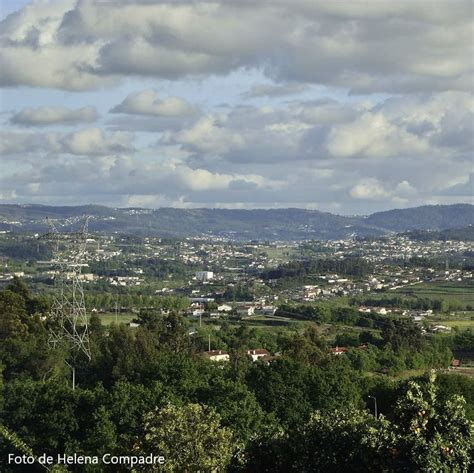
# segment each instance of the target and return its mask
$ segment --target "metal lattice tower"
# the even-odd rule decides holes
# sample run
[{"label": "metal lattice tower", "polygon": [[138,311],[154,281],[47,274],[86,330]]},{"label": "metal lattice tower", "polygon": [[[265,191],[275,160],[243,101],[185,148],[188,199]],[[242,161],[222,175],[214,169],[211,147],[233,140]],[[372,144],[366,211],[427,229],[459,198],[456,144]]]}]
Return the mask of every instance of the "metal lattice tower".
[{"label": "metal lattice tower", "polygon": [[90,361],[91,357],[88,323],[81,277],[81,272],[85,258],[89,217],[85,217],[81,230],[76,232],[60,232],[48,218],[49,231],[38,239],[50,241],[53,247],[53,264],[55,271],[55,284],[56,292],[50,313],[52,325],[49,333],[48,342],[54,348],[62,344],[68,344],[71,350],[71,355],[74,360],[82,352]]}]

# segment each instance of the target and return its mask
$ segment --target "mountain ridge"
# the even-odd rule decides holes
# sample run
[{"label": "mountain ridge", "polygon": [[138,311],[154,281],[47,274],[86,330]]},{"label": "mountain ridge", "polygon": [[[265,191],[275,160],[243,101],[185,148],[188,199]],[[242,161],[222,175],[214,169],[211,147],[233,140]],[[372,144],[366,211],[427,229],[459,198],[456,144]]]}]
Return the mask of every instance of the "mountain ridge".
[{"label": "mountain ridge", "polygon": [[183,209],[168,207],[150,209],[138,207],[122,208],[115,208],[98,205],[62,206],[50,206],[38,204],[0,204],[0,229],[15,232],[40,232],[45,230],[47,217],[62,224],[68,219],[78,220],[84,214],[91,215],[90,227],[91,231],[112,233],[130,233],[144,236],[183,237],[211,236],[243,240],[273,240],[340,239],[352,236],[381,236],[385,234],[422,230],[432,230],[437,231],[474,225],[474,206],[470,204],[429,205],[404,209],[394,209],[375,213],[365,216],[344,216],[321,211],[295,208],[279,209],[223,209],[209,208]]}]

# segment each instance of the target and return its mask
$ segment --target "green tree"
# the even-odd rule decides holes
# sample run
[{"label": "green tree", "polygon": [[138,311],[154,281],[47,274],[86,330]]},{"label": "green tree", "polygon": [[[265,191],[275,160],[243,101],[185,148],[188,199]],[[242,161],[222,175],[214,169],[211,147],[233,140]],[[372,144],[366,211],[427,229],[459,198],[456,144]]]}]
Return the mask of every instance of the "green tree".
[{"label": "green tree", "polygon": [[310,381],[312,373],[307,364],[295,360],[282,358],[273,362],[269,365],[254,363],[248,373],[247,382],[255,394],[260,404],[266,412],[275,414],[282,424],[293,427],[303,422],[308,418],[311,411],[310,394]]},{"label": "green tree", "polygon": [[147,454],[151,452],[164,456],[166,463],[152,471],[148,465],[144,471],[177,472],[195,472],[199,471],[214,472],[225,471],[231,460],[233,451],[232,430],[221,426],[220,417],[214,409],[198,404],[188,404],[181,407],[170,404],[145,415],[143,434],[134,448],[137,453]]},{"label": "green tree", "polygon": [[350,407],[326,412],[315,411],[310,419],[290,440],[290,448],[295,459],[294,471],[309,472],[313,471],[336,472],[346,471],[357,472],[374,472],[386,471],[391,461],[390,448],[395,442],[395,436],[391,429],[390,423],[382,417],[377,419],[367,412]]},{"label": "green tree", "polygon": [[406,465],[414,471],[418,470],[423,472],[442,471],[452,471],[467,472],[471,463],[472,434],[471,430],[474,426],[465,416],[465,400],[460,396],[456,395],[444,400],[438,400],[438,390],[435,383],[436,377],[433,371],[429,376],[420,382],[409,381],[407,393],[398,401],[396,408],[396,431],[399,438],[399,449]]},{"label": "green tree", "polygon": [[236,440],[242,443],[247,443],[251,439],[256,436],[265,420],[265,415],[254,395],[245,384],[220,378],[212,379],[206,388],[199,393],[199,399],[204,401],[210,406],[215,408],[221,417],[223,425],[232,429]]}]

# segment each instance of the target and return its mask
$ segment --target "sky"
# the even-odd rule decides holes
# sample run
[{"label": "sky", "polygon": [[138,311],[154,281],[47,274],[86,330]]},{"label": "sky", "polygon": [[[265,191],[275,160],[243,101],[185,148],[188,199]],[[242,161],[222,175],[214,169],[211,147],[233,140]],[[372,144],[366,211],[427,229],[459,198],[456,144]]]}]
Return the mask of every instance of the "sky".
[{"label": "sky", "polygon": [[282,0],[223,0],[217,1],[161,0],[0,0],[0,203],[32,203],[52,205],[100,204],[115,207],[309,208],[349,215],[429,204],[474,203],[474,109],[473,88],[474,50],[473,1],[375,0],[356,1]]}]

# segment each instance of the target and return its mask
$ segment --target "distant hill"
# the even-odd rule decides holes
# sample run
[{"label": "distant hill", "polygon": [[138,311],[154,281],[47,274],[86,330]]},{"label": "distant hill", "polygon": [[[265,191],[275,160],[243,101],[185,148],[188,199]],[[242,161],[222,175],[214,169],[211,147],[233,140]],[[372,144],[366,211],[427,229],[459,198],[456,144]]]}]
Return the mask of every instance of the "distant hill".
[{"label": "distant hill", "polygon": [[85,214],[92,216],[90,223],[90,229],[97,232],[118,233],[168,237],[184,237],[211,236],[239,240],[271,240],[340,239],[352,236],[380,236],[393,232],[399,233],[415,230],[441,230],[464,227],[474,224],[474,206],[465,204],[458,204],[446,206],[429,206],[375,213],[366,217],[347,217],[313,210],[293,209],[247,210],[213,209],[186,209],[162,208],[155,210],[139,208],[111,208],[93,205],[83,206],[5,205],[0,205],[0,229],[16,232],[42,232],[46,230],[45,218],[50,218],[60,226],[68,221],[77,221]]},{"label": "distant hill", "polygon": [[371,226],[379,227],[396,232],[402,232],[412,230],[442,230],[452,228],[458,228],[474,224],[474,206],[467,204],[455,204],[453,205],[433,205],[404,209],[398,209],[375,213],[366,218],[366,223]]},{"label": "distant hill", "polygon": [[413,240],[424,241],[435,241],[433,240],[445,241],[449,240],[454,241],[474,241],[474,226],[471,225],[466,227],[461,228],[447,229],[439,231],[427,230],[416,230],[408,232],[404,234]]}]

